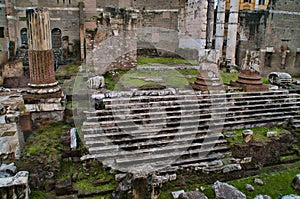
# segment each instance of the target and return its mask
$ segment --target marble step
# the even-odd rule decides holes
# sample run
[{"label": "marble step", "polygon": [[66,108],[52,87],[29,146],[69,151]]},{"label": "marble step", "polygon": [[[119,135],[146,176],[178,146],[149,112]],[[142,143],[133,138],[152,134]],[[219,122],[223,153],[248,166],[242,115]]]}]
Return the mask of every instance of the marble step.
[{"label": "marble step", "polygon": [[180,99],[173,98],[175,99],[171,98],[170,99],[166,98],[166,100],[162,101],[157,101],[157,99],[155,98],[148,98],[148,100],[142,99],[130,98],[126,99],[120,98],[117,102],[115,99],[114,103],[109,102],[108,104],[109,100],[104,100],[105,105],[106,109],[120,108],[124,108],[129,106],[133,106],[138,107],[145,105],[150,106],[162,106],[179,105],[192,104],[190,103],[197,104],[202,104],[206,105],[217,104],[221,104],[225,103],[232,104],[241,104],[247,102],[251,104],[260,103],[258,102],[265,103],[278,102],[295,101],[299,101],[300,99],[294,95],[292,96],[275,96],[272,98],[267,96],[263,98],[259,98],[252,96],[248,97],[232,98],[211,98],[202,100],[200,99],[195,98],[191,99],[179,98]]},{"label": "marble step", "polygon": [[[199,123],[205,123],[213,121],[215,122],[220,121],[233,121],[250,118],[257,118],[262,119],[265,117],[273,117],[290,115],[294,115],[298,112],[294,111],[283,111],[279,112],[272,112],[258,113],[252,112],[251,114],[241,115],[237,115],[226,117],[225,113],[223,114],[216,114],[211,116],[213,117],[209,118],[201,118],[201,114],[195,115],[191,115],[169,116],[165,116],[162,118],[138,118],[130,119],[124,118],[125,119],[116,118],[112,119],[114,120],[102,121],[96,121],[102,119],[97,117],[96,116],[95,120],[89,119],[83,123],[85,125],[89,123],[97,123],[99,127],[100,126],[104,126],[102,127],[108,126],[128,124],[139,125],[139,122],[141,125],[145,124],[148,126],[151,122],[150,127],[152,124],[159,125],[163,125],[167,124],[176,123],[180,124],[182,123],[194,121],[195,125]],[[179,120],[177,121],[174,120]]]},{"label": "marble step", "polygon": [[149,135],[147,139],[146,136],[136,137],[124,139],[112,139],[106,138],[95,140],[85,140],[85,145],[89,147],[99,147],[106,146],[109,142],[112,144],[117,145],[121,147],[124,146],[132,148],[140,148],[151,147],[155,147],[167,144],[172,144],[180,142],[184,143],[188,142],[188,143],[204,141],[211,140],[216,140],[223,137],[224,136],[220,133],[203,135],[199,136],[196,135],[196,132],[190,132],[190,134],[182,134],[178,133],[177,135],[171,136],[167,136],[165,133],[163,138],[162,136],[156,137],[154,136],[150,136]]},{"label": "marble step", "polygon": [[152,96],[146,95],[148,96],[139,96],[111,98],[106,98],[102,101],[109,103],[110,102],[118,102],[121,100],[120,99],[128,101],[129,100],[137,100],[135,101],[142,100],[148,100],[150,99],[161,100],[168,99],[166,100],[172,99],[189,98],[193,98],[197,97],[199,99],[209,99],[209,101],[212,97],[213,99],[222,98],[239,98],[243,99],[244,98],[263,97],[267,97],[272,98],[273,96],[280,97],[278,96],[286,97],[290,95],[294,95],[296,96],[298,94],[290,94],[286,91],[282,90],[283,91],[279,91],[259,92],[253,92],[233,93],[222,93],[216,94],[218,93],[212,94],[180,94],[170,95]]},{"label": "marble step", "polygon": [[225,152],[229,149],[227,145],[225,140],[218,140],[218,141],[202,143],[197,143],[182,145],[168,145],[164,147],[153,148],[151,149],[145,149],[130,151],[122,150],[124,149],[106,151],[100,150],[101,151],[95,150],[91,150],[94,148],[89,149],[91,155],[95,158],[106,160],[112,160],[117,163],[123,163],[132,161],[136,164],[148,160],[153,160],[157,161],[162,158],[172,158],[176,157],[176,159],[184,155],[186,160],[188,155],[190,157],[205,153],[205,154],[215,152]]},{"label": "marble step", "polygon": [[[260,118],[256,118],[254,119],[250,118],[234,121],[223,121],[223,122],[211,120],[209,123],[202,125],[198,125],[198,129],[202,130],[209,129],[219,129],[223,128],[224,130],[241,128],[250,128],[255,126],[256,125],[263,126],[263,124],[272,123],[284,122],[285,120],[293,118],[293,116],[291,115],[280,115],[282,116],[274,117],[269,117],[271,116]],[[172,125],[182,126],[195,125],[196,121],[181,121],[180,123],[176,122],[168,122],[168,128]],[[132,123],[128,123],[128,126],[124,125],[118,127],[115,123],[113,126],[107,126],[103,129],[108,128],[122,128],[123,130],[128,129],[133,129],[133,128]],[[144,129],[159,128],[167,127],[166,125],[158,124],[154,124],[148,125],[144,127],[140,125],[140,129]],[[91,122],[89,123],[84,123],[83,128],[89,128],[93,127],[96,128],[100,128],[100,126],[98,122]]]},{"label": "marble step", "polygon": [[[284,110],[291,110],[299,108],[296,106],[291,106],[289,107],[265,108],[245,110],[227,111],[226,110],[222,111],[217,111],[215,110],[220,110],[214,108],[202,110],[176,110],[170,111],[154,110],[150,112],[144,113],[146,112],[138,113],[132,113],[128,111],[122,114],[118,112],[114,114],[102,116],[88,116],[86,121],[92,122],[103,121],[107,121],[114,120],[122,118],[129,120],[139,117],[150,117],[151,115],[151,119],[157,118],[161,118],[164,115],[170,116],[175,115],[180,116],[179,117],[183,115],[189,115],[202,118],[208,118],[214,116],[218,116],[225,117],[229,115],[241,115],[264,112],[276,112]],[[242,107],[245,109],[248,107]]]}]

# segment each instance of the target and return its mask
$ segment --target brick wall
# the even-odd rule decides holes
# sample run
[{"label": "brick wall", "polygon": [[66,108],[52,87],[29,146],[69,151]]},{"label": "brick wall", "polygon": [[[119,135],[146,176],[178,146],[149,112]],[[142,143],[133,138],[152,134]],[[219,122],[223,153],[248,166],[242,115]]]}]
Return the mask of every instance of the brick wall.
[{"label": "brick wall", "polygon": [[[273,9],[271,10],[256,12],[246,12],[240,13],[239,22],[240,20],[240,30],[243,29],[243,33],[247,40],[248,41],[243,41],[243,46],[240,46],[239,53],[240,58],[244,57],[245,49],[253,50],[260,49],[261,53],[261,63],[263,67],[263,74],[265,75],[272,71],[283,71],[288,72],[294,75],[300,75],[300,52],[298,52],[300,47],[300,36],[299,32],[300,22],[300,16],[299,14],[300,10],[299,1],[275,0],[270,1],[269,7]],[[284,46],[287,45],[287,52],[284,58]],[[282,62],[286,62],[283,66]]]}]

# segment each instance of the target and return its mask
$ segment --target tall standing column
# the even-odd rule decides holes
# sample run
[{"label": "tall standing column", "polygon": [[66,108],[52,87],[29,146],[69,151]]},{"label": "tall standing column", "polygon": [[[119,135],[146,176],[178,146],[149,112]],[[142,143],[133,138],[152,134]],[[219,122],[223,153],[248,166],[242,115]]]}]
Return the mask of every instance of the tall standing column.
[{"label": "tall standing column", "polygon": [[208,0],[207,18],[207,24],[206,41],[206,47],[207,49],[211,49],[212,47],[213,34],[214,20],[214,0]]},{"label": "tall standing column", "polygon": [[85,58],[85,42],[84,44],[85,35],[84,18],[85,18],[84,13],[84,2],[79,2],[79,17],[80,15],[79,22],[79,28],[80,44],[80,56],[81,60],[84,60]]},{"label": "tall standing column", "polygon": [[237,0],[231,0],[230,3],[230,12],[228,26],[227,42],[226,51],[226,61],[227,59],[230,63],[231,64],[235,65],[236,63],[235,56],[236,52],[237,36],[238,21],[239,11],[239,1]]},{"label": "tall standing column", "polygon": [[255,0],[255,10],[258,10],[259,6],[259,0]]},{"label": "tall standing column", "polygon": [[29,85],[31,89],[27,91],[34,94],[47,94],[54,93],[60,90],[58,83],[55,78],[54,63],[54,57],[52,49],[50,29],[50,18],[48,10],[45,8],[35,8],[33,9],[27,9],[26,11],[28,31],[28,40],[29,48],[28,55],[29,59],[30,81]]},{"label": "tall standing column", "polygon": [[224,37],[224,32],[225,16],[226,4],[226,0],[219,0],[217,8],[216,26],[215,41],[215,48],[219,53],[220,58],[222,57],[223,53],[222,54],[223,49]]}]

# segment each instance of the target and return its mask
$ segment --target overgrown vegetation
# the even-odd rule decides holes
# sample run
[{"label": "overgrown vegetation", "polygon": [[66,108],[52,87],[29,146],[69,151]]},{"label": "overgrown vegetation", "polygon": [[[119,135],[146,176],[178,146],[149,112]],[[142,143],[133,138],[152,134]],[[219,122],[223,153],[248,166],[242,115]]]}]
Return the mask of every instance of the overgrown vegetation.
[{"label": "overgrown vegetation", "polygon": [[62,133],[62,130],[65,129],[70,128],[70,127],[59,122],[55,123],[52,123],[48,125],[42,126],[32,135],[30,136],[25,145],[22,152],[23,156],[31,156],[29,157],[37,156],[41,158],[53,159],[57,159],[61,156],[61,152],[60,150],[62,146],[60,142],[60,137]]},{"label": "overgrown vegetation", "polygon": [[172,65],[176,65],[180,64],[187,65],[198,65],[198,62],[193,60],[188,60],[180,58],[169,58],[161,57],[155,58],[143,57],[139,57],[141,58],[137,58],[137,65],[151,64],[157,64]]},{"label": "overgrown vegetation", "polygon": [[116,184],[114,178],[114,174],[107,171],[103,168],[100,162],[94,160],[89,163],[88,167],[83,167],[82,163],[78,162],[79,163],[73,162],[63,161],[61,165],[61,170],[58,175],[58,180],[63,180],[71,177],[74,182],[74,186],[75,186],[79,193],[91,192],[100,193],[110,192],[116,189]]},{"label": "overgrown vegetation", "polygon": [[[274,198],[280,198],[281,195],[298,194],[290,185],[295,175],[297,175],[300,171],[300,161],[292,164],[281,165],[280,170],[271,173],[272,167],[261,168],[259,175],[253,176],[232,180],[227,182],[246,194],[247,198],[253,198],[259,194],[268,195]],[[192,191],[197,189],[202,190],[205,195],[209,198],[215,198],[214,192],[212,188],[212,184],[207,184],[199,182],[199,178],[183,178],[179,176],[177,180],[173,182],[169,182],[162,187],[162,192],[159,199],[172,199],[171,192],[179,190]],[[263,186],[254,184],[254,178],[259,178],[265,183]],[[245,189],[246,184],[251,184],[256,189],[252,192]]]},{"label": "overgrown vegetation", "polygon": [[[276,169],[280,171],[271,172],[270,171],[274,171],[274,167],[263,167],[259,169],[260,175],[252,176],[233,180],[226,182],[234,186],[247,195],[247,198],[253,198],[257,195],[262,194],[271,196],[273,198],[278,198],[280,195],[297,194],[297,193],[290,185],[294,176],[300,172],[300,163],[299,161],[292,164],[286,164],[276,168]],[[201,173],[193,172],[191,176],[183,175],[178,174],[178,178],[176,181],[165,184],[162,189],[162,193],[160,199],[172,199],[171,192],[174,191],[181,190],[182,189],[186,191],[201,190],[205,193],[208,198],[215,198],[213,189],[212,188],[212,184],[206,184],[202,179],[201,181],[201,176],[197,177],[197,175],[201,175]],[[266,133],[270,131],[276,131],[278,135],[289,134],[290,132],[279,125],[276,125],[271,127],[257,127],[250,129],[254,132],[253,141],[254,142],[264,143],[268,139]],[[233,130],[229,132],[224,132],[224,134],[230,133],[232,132],[236,133],[236,137],[227,138],[227,139],[232,147],[235,144],[243,144],[242,132],[246,129],[240,129],[236,130]],[[265,184],[264,186],[257,185],[253,183],[255,178],[259,178],[263,180]],[[246,184],[250,184],[254,186],[255,191],[251,192],[246,190],[245,187]],[[297,155],[288,155],[281,158],[289,158],[298,157]],[[213,173],[209,175],[214,179],[217,175]]]},{"label": "overgrown vegetation", "polygon": [[230,81],[236,81],[238,78],[238,73],[232,73],[221,71],[220,73],[220,77],[223,84],[229,85],[230,83]]},{"label": "overgrown vegetation", "polygon": [[[29,137],[22,151],[22,158],[17,163],[18,169],[28,171],[32,174],[36,174],[40,175],[44,172],[52,173],[54,175],[49,179],[40,179],[40,183],[39,188],[35,187],[31,187],[31,191],[30,198],[37,199],[55,197],[55,190],[47,193],[43,189],[48,180],[58,182],[62,180],[71,179],[75,190],[77,190],[79,194],[88,194],[92,195],[96,194],[98,198],[104,196],[105,198],[109,198],[109,194],[116,189],[116,184],[114,178],[115,174],[104,169],[100,162],[96,160],[87,161],[83,164],[82,162],[74,162],[68,159],[63,160],[62,157],[63,151],[70,150],[68,146],[62,145],[61,137],[65,136],[67,131],[68,133],[70,129],[72,127],[61,122],[51,123],[52,124],[42,126],[33,134]],[[85,153],[84,147],[80,141],[77,149],[81,154]]]}]

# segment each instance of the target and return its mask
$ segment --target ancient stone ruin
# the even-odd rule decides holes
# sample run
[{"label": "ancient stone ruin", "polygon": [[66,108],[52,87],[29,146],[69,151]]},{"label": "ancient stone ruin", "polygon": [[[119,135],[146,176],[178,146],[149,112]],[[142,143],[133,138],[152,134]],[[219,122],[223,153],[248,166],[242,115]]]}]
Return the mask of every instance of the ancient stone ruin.
[{"label": "ancient stone ruin", "polygon": [[[190,0],[169,1],[93,0],[60,0],[54,1],[0,0],[0,57],[1,73],[0,84],[7,88],[0,89],[0,195],[4,198],[29,198],[29,183],[42,184],[37,187],[53,191],[58,198],[97,197],[105,193],[111,194],[111,198],[158,198],[163,184],[177,179],[177,172],[197,173],[199,178],[206,177],[210,180],[222,176],[224,180],[244,176],[266,165],[288,163],[299,160],[299,152],[297,134],[300,129],[300,102],[299,93],[279,88],[274,91],[262,82],[262,76],[273,70],[287,71],[299,76],[299,39],[296,32],[299,27],[299,7],[296,0],[288,2],[281,0],[260,1]],[[74,162],[82,164],[84,171],[88,171],[88,164],[95,159],[100,161],[93,165],[104,167],[105,171],[116,172],[115,180],[118,184],[117,188],[91,193],[80,192],[72,186],[75,180],[83,178],[77,173],[57,182],[48,181],[36,174],[31,180],[27,171],[17,171],[12,163],[19,158],[24,142],[24,135],[37,127],[56,121],[62,121],[66,115],[72,115],[70,120],[64,120],[70,126],[71,132],[69,136],[61,136],[61,144],[68,147],[53,172],[36,169],[53,179],[60,167],[60,161]],[[159,57],[174,59],[185,58],[190,62],[197,61],[199,65],[185,64],[168,67],[160,63],[141,67],[145,73],[155,71],[156,77],[140,77],[136,75],[128,75],[130,80],[147,83],[135,87],[126,85],[121,90],[108,88],[109,82],[105,82],[108,72],[115,74],[130,70],[134,72],[141,70],[137,65],[138,56],[155,59]],[[67,63],[71,60],[80,60],[81,68],[72,68],[76,73],[67,76],[74,85],[66,98],[60,85],[65,79],[58,82],[55,73],[61,63]],[[278,132],[266,131],[267,143],[254,143],[255,132],[250,128],[280,125],[290,128],[293,134],[280,137]],[[187,71],[195,68],[199,73],[188,76],[178,73],[179,81],[194,79],[180,89],[163,82],[174,75],[161,75],[161,69]],[[217,198],[246,198],[245,194],[228,184],[216,180],[213,187]],[[222,83],[219,68],[222,64],[239,73],[237,80],[226,85]],[[196,191],[187,192],[181,190],[173,193],[174,198],[208,198],[203,194]],[[243,129],[241,136],[242,144],[238,150],[229,145],[228,138],[236,136],[232,131]],[[299,175],[291,182],[294,189],[299,190]],[[77,149],[77,138],[81,139],[85,149]],[[110,81],[116,81],[123,78],[112,74]],[[259,178],[253,182],[261,187],[264,183]],[[92,183],[99,185],[106,182],[96,180]],[[65,108],[67,98],[70,103],[67,112]],[[247,184],[247,190],[253,190],[254,186]],[[260,195],[254,198],[269,198]],[[264,155],[256,156],[256,152]]]},{"label": "ancient stone ruin", "polygon": [[38,123],[51,120],[58,121],[63,119],[64,103],[64,96],[55,78],[54,65],[54,60],[51,41],[50,38],[50,19],[48,10],[45,8],[36,8],[26,10],[29,35],[28,41],[29,45],[29,59],[30,77],[29,88],[26,95],[24,95],[26,110],[30,112],[32,120]]}]

